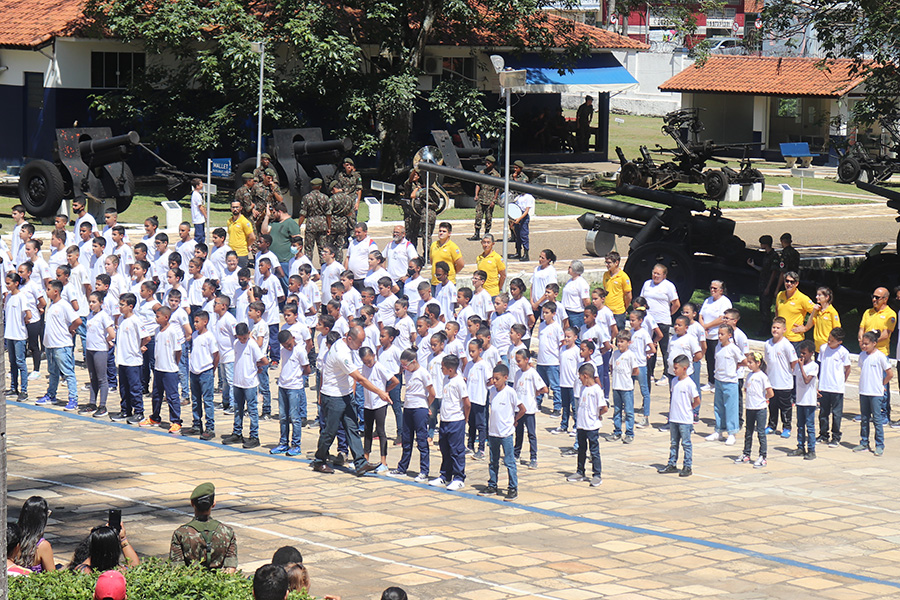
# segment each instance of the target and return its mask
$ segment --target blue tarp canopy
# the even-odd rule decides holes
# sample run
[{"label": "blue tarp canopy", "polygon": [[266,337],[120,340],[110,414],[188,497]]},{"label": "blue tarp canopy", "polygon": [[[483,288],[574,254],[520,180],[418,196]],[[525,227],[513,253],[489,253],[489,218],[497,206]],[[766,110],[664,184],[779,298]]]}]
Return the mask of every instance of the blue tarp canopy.
[{"label": "blue tarp canopy", "polygon": [[519,56],[503,55],[507,68],[526,70],[525,93],[561,93],[584,94],[625,91],[637,87],[638,82],[618,61],[612,53],[601,53],[580,59],[572,68],[562,73],[538,55],[528,54]]}]

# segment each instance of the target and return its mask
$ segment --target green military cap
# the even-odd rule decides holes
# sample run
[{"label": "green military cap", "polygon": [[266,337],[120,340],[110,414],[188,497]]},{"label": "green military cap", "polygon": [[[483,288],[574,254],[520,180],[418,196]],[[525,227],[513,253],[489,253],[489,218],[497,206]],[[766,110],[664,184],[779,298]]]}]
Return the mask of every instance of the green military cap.
[{"label": "green military cap", "polygon": [[276,171],[272,168],[267,168],[265,171],[265,175],[270,175],[268,176],[276,177],[277,175]]},{"label": "green military cap", "polygon": [[210,482],[206,482],[199,485],[194,489],[190,497],[191,500],[195,500],[202,497],[216,494],[214,484]]},{"label": "green military cap", "polygon": [[514,162],[514,166],[516,166],[524,169],[525,165],[523,161],[519,160],[518,160]]},{"label": "green military cap", "polygon": [[485,162],[487,162],[496,163],[496,159],[493,155],[489,155],[484,158]]},{"label": "green military cap", "polygon": [[320,178],[315,178],[310,181],[311,186],[320,186],[323,184],[323,180]]},{"label": "green military cap", "polygon": [[352,158],[348,157],[347,157],[343,159],[343,164],[348,164],[356,166],[355,165],[354,161]]},{"label": "green military cap", "polygon": [[263,153],[259,156],[262,158],[263,158],[271,160],[271,156],[267,153]]},{"label": "green military cap", "polygon": [[242,174],[242,178],[244,181],[248,181],[252,179],[254,179],[254,175],[251,173],[247,172]]}]

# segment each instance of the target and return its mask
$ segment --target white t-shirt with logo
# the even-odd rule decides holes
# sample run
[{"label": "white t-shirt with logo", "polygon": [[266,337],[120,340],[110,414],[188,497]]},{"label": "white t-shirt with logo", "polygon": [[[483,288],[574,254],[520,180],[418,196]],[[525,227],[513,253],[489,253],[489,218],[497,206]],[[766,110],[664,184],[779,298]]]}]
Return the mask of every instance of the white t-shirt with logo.
[{"label": "white t-shirt with logo", "polygon": [[490,415],[488,421],[488,436],[493,437],[507,437],[513,435],[515,428],[515,416],[521,403],[515,391],[508,385],[498,392],[493,385],[489,390],[489,397]]}]

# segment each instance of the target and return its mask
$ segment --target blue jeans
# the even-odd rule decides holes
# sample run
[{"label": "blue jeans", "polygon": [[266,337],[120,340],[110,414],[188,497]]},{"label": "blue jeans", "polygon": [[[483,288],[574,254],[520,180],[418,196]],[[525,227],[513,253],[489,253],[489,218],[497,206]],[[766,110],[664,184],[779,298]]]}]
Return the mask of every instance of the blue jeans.
[{"label": "blue jeans", "polygon": [[46,348],[49,376],[49,381],[46,395],[55,400],[57,392],[60,376],[65,377],[68,393],[68,402],[77,404],[77,384],[74,372],[74,346],[59,348]]},{"label": "blue jeans", "polygon": [[727,432],[730,436],[739,431],[738,406],[738,383],[733,383],[723,382],[716,380],[715,385],[714,408],[716,431],[721,432]]},{"label": "blue jeans", "polygon": [[486,433],[486,405],[480,405],[472,403],[470,409],[468,423],[468,432],[467,447],[474,452],[477,437],[478,451],[483,452],[485,447]]},{"label": "blue jeans", "polygon": [[[559,365],[537,365],[537,371],[540,376],[547,385],[548,389],[553,393],[553,411],[561,411],[561,402],[559,380]],[[541,409],[543,398],[543,393],[537,397],[538,408]]]},{"label": "blue jeans", "polygon": [[215,431],[214,405],[214,369],[211,368],[199,374],[190,373],[190,382],[192,405],[193,428],[202,430],[204,412],[206,417],[206,431]]},{"label": "blue jeans", "polygon": [[441,477],[448,482],[455,480],[465,481],[465,420],[441,422],[439,443],[442,459],[440,471]]},{"label": "blue jeans", "polygon": [[170,422],[174,424],[181,424],[181,407],[180,400],[178,396],[178,372],[162,372],[154,369],[154,376],[151,401],[151,417],[158,420],[161,419],[161,413],[163,397],[167,400],[169,410]]},{"label": "blue jeans", "polygon": [[397,469],[403,472],[407,471],[411,462],[413,438],[415,438],[420,457],[420,466],[419,473],[427,475],[430,469],[430,451],[427,438],[428,420],[428,408],[411,408],[403,410],[403,426],[401,431],[402,453]]},{"label": "blue jeans", "polygon": [[489,470],[489,477],[488,486],[497,487],[500,455],[500,450],[502,446],[504,457],[504,465],[507,470],[509,482],[508,488],[511,490],[517,490],[518,486],[517,481],[517,468],[514,456],[514,440],[512,435],[503,437],[488,436],[488,444],[490,449]]},{"label": "blue jeans", "polygon": [[809,452],[815,452],[816,435],[815,432],[815,418],[816,406],[801,406],[797,405],[797,435],[798,447],[801,451],[805,449]]},{"label": "blue jeans", "polygon": [[577,472],[583,475],[585,471],[586,456],[588,451],[590,451],[592,464],[592,475],[601,477],[602,465],[599,444],[599,430],[591,430],[577,429],[576,441],[578,446],[577,463]]},{"label": "blue jeans", "polygon": [[259,369],[258,374],[259,384],[258,389],[262,399],[262,406],[261,415],[271,415],[271,397],[269,373],[269,365],[265,365]]},{"label": "blue jeans", "polygon": [[639,373],[637,378],[642,398],[642,407],[641,412],[645,418],[650,416],[650,389],[648,377],[648,371],[647,366],[638,367]]},{"label": "blue jeans", "polygon": [[526,414],[516,423],[514,450],[515,458],[519,460],[524,443],[525,432],[527,431],[530,453],[530,461],[537,461],[537,442],[535,422],[535,414]]},{"label": "blue jeans", "polygon": [[618,314],[614,314],[614,318],[619,332],[624,331],[627,318],[627,316],[625,312]]},{"label": "blue jeans", "polygon": [[109,388],[114,391],[117,387],[117,367],[115,363],[115,352],[110,350],[107,354],[107,376]]},{"label": "blue jeans", "polygon": [[[11,340],[7,339],[6,342],[7,351],[9,355],[11,390],[18,390],[23,394],[27,394],[28,378],[28,374],[26,358],[26,340]],[[21,389],[19,386],[21,380]]]},{"label": "blue jeans", "polygon": [[869,426],[870,422],[874,422],[875,436],[874,434],[876,448],[884,448],[884,438],[882,410],[883,397],[859,395],[861,417],[860,428],[860,445],[869,447]]},{"label": "blue jeans", "polygon": [[86,340],[86,329],[85,318],[82,323],[76,330],[76,335],[80,338],[82,343],[83,357],[87,357]]},{"label": "blue jeans", "polygon": [[119,389],[121,401],[121,412],[128,416],[143,414],[143,399],[141,385],[141,365],[135,366],[119,366],[120,389]]},{"label": "blue jeans", "polygon": [[578,332],[584,325],[584,315],[583,311],[581,312],[567,312],[567,316],[570,327],[574,327]]},{"label": "blue jeans", "polygon": [[204,243],[206,238],[205,237],[205,223],[201,223],[197,224],[194,224],[194,239],[196,243]]},{"label": "blue jeans", "polygon": [[151,337],[147,345],[147,350],[143,354],[143,360],[141,376],[142,386],[142,390],[151,391],[152,378],[152,374],[155,369],[155,338]]},{"label": "blue jeans", "polygon": [[[700,368],[701,362],[697,361],[693,363],[693,372],[691,376],[690,376],[696,387],[698,391],[698,395],[701,399],[701,405],[702,403],[702,394],[700,380]],[[698,421],[699,417],[700,408],[700,404],[695,408],[693,409],[694,421]]]},{"label": "blue jeans", "polygon": [[402,377],[402,373],[399,373],[394,376],[398,379],[399,384],[388,393],[392,402],[391,407],[395,417],[396,424],[396,428],[399,438],[402,425],[402,413],[401,390],[403,381]]},{"label": "blue jeans", "polygon": [[428,429],[427,436],[429,440],[433,439],[435,431],[437,427],[438,418],[442,401],[440,397],[436,397],[432,403],[430,409],[430,413],[428,421]]},{"label": "blue jeans", "polygon": [[670,423],[669,422],[670,440],[670,450],[668,462],[669,467],[677,465],[680,444],[684,452],[684,458],[683,465],[686,470],[692,468],[692,446],[691,437],[693,430],[693,424]]},{"label": "blue jeans", "polygon": [[280,348],[277,339],[279,331],[279,324],[269,324],[269,357],[271,361],[280,361]]},{"label": "blue jeans", "polygon": [[190,400],[190,385],[188,364],[190,351],[190,342],[186,342],[182,344],[182,352],[181,359],[179,363],[179,377],[181,392],[181,400]]},{"label": "blue jeans", "polygon": [[621,435],[622,429],[623,411],[625,422],[625,435],[634,436],[634,394],[633,390],[613,390],[613,402],[614,410],[613,423],[614,427],[613,431],[614,435]]},{"label": "blue jeans", "polygon": [[599,374],[600,381],[604,394],[607,399],[609,398],[611,389],[610,372],[610,366],[612,350],[601,354],[602,360],[602,368]]},{"label": "blue jeans", "polygon": [[[290,441],[290,446],[299,448],[301,443],[302,423],[302,416],[300,402],[302,390],[288,389],[279,387],[279,414],[280,434],[279,445],[287,446]],[[255,411],[250,414],[255,415]]]},{"label": "blue jeans", "polygon": [[245,407],[249,413],[250,421],[250,426],[249,437],[258,439],[259,435],[258,427],[259,423],[257,400],[257,388],[243,388],[236,386],[233,388],[234,394],[234,416],[233,435],[242,436],[243,424],[243,418]]},{"label": "blue jeans", "polygon": [[363,448],[356,419],[355,409],[352,404],[351,395],[339,397],[322,394],[322,404],[325,414],[325,425],[319,437],[315,459],[315,463],[324,463],[328,457],[329,451],[337,433],[339,425],[343,424],[346,431],[349,449],[354,460],[354,466],[358,469],[364,465],[366,461],[363,452]]},{"label": "blue jeans", "polygon": [[514,233],[516,240],[516,248],[523,247],[526,251],[530,248],[529,241],[529,231],[530,215],[526,215],[518,224],[514,225]]},{"label": "blue jeans", "polygon": [[232,406],[232,399],[236,393],[233,382],[234,366],[234,362],[224,363],[220,362],[219,367],[220,380],[222,377],[222,373],[224,373],[224,385],[222,385],[222,408],[226,409]]},{"label": "blue jeans", "polygon": [[364,397],[364,389],[361,384],[356,384],[354,388],[353,403],[356,410],[358,426],[361,436],[363,432],[365,418],[364,407],[365,402]]},{"label": "blue jeans", "polygon": [[561,417],[560,428],[564,430],[568,430],[568,422],[570,414],[573,422],[573,429],[576,425],[576,417],[574,397],[574,388],[561,387],[560,390],[561,394]]},{"label": "blue jeans", "polygon": [[820,436],[825,437],[829,435],[829,417],[831,417],[831,436],[833,440],[839,442],[841,438],[841,421],[843,417],[843,402],[844,398],[843,394],[830,392],[822,391],[820,401],[819,426]]}]

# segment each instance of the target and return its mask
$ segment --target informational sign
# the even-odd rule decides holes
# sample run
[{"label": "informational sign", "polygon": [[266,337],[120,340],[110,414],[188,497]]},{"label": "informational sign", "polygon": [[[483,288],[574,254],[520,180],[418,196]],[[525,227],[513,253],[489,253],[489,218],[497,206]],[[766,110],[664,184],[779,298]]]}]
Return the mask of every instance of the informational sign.
[{"label": "informational sign", "polygon": [[217,158],[215,159],[211,159],[209,163],[211,175],[217,177],[230,177],[232,169],[232,162],[230,158]]},{"label": "informational sign", "polygon": [[762,21],[758,19],[755,21],[755,25],[756,29],[761,30],[762,28]]}]

